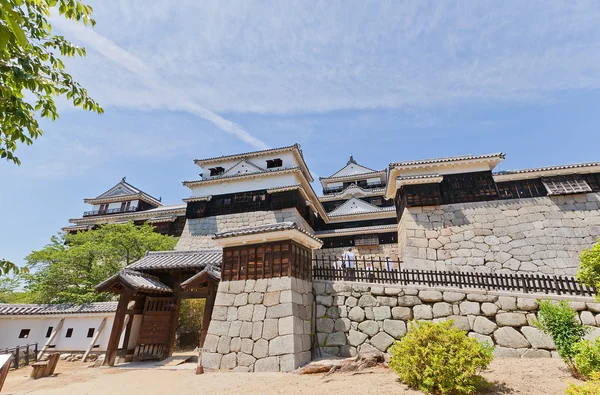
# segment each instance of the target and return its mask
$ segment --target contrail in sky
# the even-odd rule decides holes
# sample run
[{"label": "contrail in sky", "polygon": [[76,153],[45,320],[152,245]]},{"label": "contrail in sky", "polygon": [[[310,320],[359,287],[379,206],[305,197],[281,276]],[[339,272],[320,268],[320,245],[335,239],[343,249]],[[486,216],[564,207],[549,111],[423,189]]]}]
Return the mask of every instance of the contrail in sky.
[{"label": "contrail in sky", "polygon": [[141,59],[120,47],[109,39],[82,25],[59,18],[52,18],[52,24],[67,32],[107,58],[135,74],[144,85],[175,101],[181,109],[195,115],[212,123],[222,130],[233,135],[243,141],[260,150],[270,148],[265,142],[247,132],[243,127],[222,117],[210,110],[202,106],[182,90],[173,88],[148,65]]}]

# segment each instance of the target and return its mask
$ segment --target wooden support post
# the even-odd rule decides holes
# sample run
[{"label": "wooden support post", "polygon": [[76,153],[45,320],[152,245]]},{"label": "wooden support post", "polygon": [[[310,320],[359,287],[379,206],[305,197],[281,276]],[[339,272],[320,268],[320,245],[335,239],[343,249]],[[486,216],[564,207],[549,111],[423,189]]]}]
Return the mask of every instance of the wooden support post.
[{"label": "wooden support post", "polygon": [[104,317],[102,321],[99,326],[95,332],[91,341],[88,347],[83,356],[82,361],[83,362],[85,362],[90,353],[103,330],[107,321],[107,317]]},{"label": "wooden support post", "polygon": [[131,294],[124,290],[122,290],[120,296],[110,336],[105,358],[104,365],[110,366],[114,366],[116,360],[118,348],[128,305],[131,298]]},{"label": "wooden support post", "polygon": [[172,309],[169,326],[169,333],[167,345],[167,349],[168,353],[166,357],[170,357],[173,353],[178,321],[180,304],[181,300],[180,296],[181,290],[181,272],[173,272],[173,299],[175,303]]},{"label": "wooden support post", "polygon": [[49,347],[56,337],[61,330],[65,320],[64,318],[59,321],[59,322],[57,326],[53,331],[48,339],[42,348],[37,357],[37,360],[40,360],[47,349]]},{"label": "wooden support post", "polygon": [[133,313],[129,313],[126,317],[125,331],[123,343],[123,349],[128,350],[129,348],[128,346],[130,338],[132,327],[133,325],[134,315]]}]

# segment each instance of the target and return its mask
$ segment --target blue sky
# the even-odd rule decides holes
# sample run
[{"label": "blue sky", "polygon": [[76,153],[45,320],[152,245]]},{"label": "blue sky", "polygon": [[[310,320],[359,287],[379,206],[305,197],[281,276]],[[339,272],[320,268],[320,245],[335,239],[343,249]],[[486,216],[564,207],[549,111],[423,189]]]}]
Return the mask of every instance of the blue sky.
[{"label": "blue sky", "polygon": [[600,160],[600,4],[596,1],[547,2],[523,1],[484,2],[366,1],[177,2],[124,0],[92,3],[97,26],[92,30],[54,18],[55,30],[88,49],[88,58],[67,61],[69,70],[107,110],[100,116],[76,110],[60,101],[61,117],[55,123],[43,121],[46,134],[31,146],[18,149],[23,166],[0,163],[2,223],[0,230],[0,256],[20,263],[31,250],[41,248],[56,231],[87,209],[82,198],[97,196],[126,176],[130,183],[174,205],[190,194],[180,181],[197,177],[199,170],[192,159],[300,143],[312,173],[325,177],[344,165],[350,153],[367,167],[385,168],[391,161],[504,151],[508,156],[498,170]]}]

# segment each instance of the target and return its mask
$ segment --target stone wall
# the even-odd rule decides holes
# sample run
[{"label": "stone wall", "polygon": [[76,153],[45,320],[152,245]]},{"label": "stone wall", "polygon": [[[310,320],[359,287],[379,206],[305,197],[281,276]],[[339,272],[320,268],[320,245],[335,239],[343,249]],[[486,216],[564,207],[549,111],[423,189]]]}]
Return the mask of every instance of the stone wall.
[{"label": "stone wall", "polygon": [[[352,247],[352,250],[356,255],[359,260],[364,258],[367,259],[376,259],[381,258],[384,262],[386,256],[394,260],[398,260],[398,246],[397,242],[392,244],[384,244],[369,246],[356,246]],[[338,247],[336,248],[324,248],[319,250],[315,250],[315,257],[328,259],[329,257],[333,258],[341,258],[343,254],[350,247]]]},{"label": "stone wall", "polygon": [[279,371],[291,371],[311,360],[311,344],[313,300],[311,283],[291,277],[253,280],[220,282],[204,348],[202,359],[204,368],[252,372]]},{"label": "stone wall", "polygon": [[241,228],[272,224],[280,222],[296,222],[297,225],[312,233],[314,232],[310,226],[294,207],[286,209],[273,211],[260,211],[216,216],[193,219],[187,219],[183,232],[174,250],[194,250],[220,248],[212,238],[216,233]]},{"label": "stone wall", "polygon": [[399,254],[406,269],[447,270],[505,273],[537,273],[561,275],[574,275],[579,265],[578,255],[583,249],[591,247],[600,238],[600,197],[598,193],[563,196],[507,200],[409,208],[404,210],[399,227]]},{"label": "stone wall", "polygon": [[[555,349],[553,341],[530,324],[536,316],[538,306],[536,298],[567,299],[558,296],[520,294],[475,290],[466,290],[443,288],[405,287],[338,282],[314,281],[313,285],[316,298],[316,331],[319,344],[323,351],[332,355],[353,356],[358,353],[376,350],[385,351],[406,333],[408,322],[414,319],[439,321],[452,319],[459,329],[467,331],[470,336],[496,345],[495,356],[518,357],[550,357]],[[596,327],[600,326],[600,303],[595,303],[593,298],[569,297],[569,304],[579,312],[580,320],[585,324]],[[594,337],[600,335],[600,329],[596,329],[587,336]]]}]

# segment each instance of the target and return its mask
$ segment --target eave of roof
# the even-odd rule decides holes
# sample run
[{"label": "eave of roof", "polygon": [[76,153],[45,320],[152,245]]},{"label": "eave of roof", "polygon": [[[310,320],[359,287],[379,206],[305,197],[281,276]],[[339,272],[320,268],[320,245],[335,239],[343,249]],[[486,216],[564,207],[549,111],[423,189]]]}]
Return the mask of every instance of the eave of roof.
[{"label": "eave of roof", "polygon": [[132,269],[138,271],[149,271],[169,269],[203,268],[209,265],[220,266],[222,259],[222,251],[219,249],[206,249],[208,250],[186,251],[148,251],[145,256],[139,260],[127,266],[127,269]]},{"label": "eave of roof", "polygon": [[454,162],[485,160],[490,159],[505,159],[505,154],[501,152],[497,153],[480,155],[467,155],[450,157],[436,158],[427,159],[411,161],[398,162],[394,162],[389,165],[389,168],[418,166],[421,165],[442,164]]},{"label": "eave of roof", "polygon": [[351,189],[357,189],[362,192],[366,196],[383,196],[384,192],[385,192],[385,188],[381,188],[365,189],[361,187],[354,183],[353,183],[341,191],[336,193],[324,195],[319,197],[319,201],[324,202],[339,200],[343,200],[339,197],[346,195]]},{"label": "eave of roof", "polygon": [[[131,195],[133,196],[138,195],[144,196],[143,197],[151,202],[155,203],[160,206],[163,206],[160,200],[138,188],[125,181],[124,177],[120,182],[116,184],[95,198],[88,198],[84,199],[84,202],[89,203],[95,203],[95,201],[100,201],[109,197],[101,198],[99,197],[107,193],[119,185],[124,185],[129,188],[137,192]],[[115,196],[119,198],[124,197],[128,197],[128,195]]]},{"label": "eave of roof", "polygon": [[600,172],[600,162],[588,162],[584,163],[580,163],[563,165],[550,166],[535,168],[501,171],[492,173],[495,180],[500,182],[515,179],[535,178],[540,177],[558,175],[575,174],[579,173],[580,174]]},{"label": "eave of roof", "polygon": [[384,233],[393,231],[397,231],[399,225],[395,224],[390,224],[386,225],[380,225],[360,227],[347,228],[327,230],[319,231],[315,232],[315,236],[321,238],[334,237],[346,235],[362,234],[379,233]]},{"label": "eave of roof", "polygon": [[0,303],[0,315],[4,316],[35,315],[56,315],[67,314],[71,315],[82,314],[99,314],[114,313],[117,308],[117,302],[95,302],[78,305],[72,304],[8,304]]},{"label": "eave of roof", "polygon": [[328,182],[327,183],[341,180],[354,179],[362,179],[366,177],[377,175],[386,175],[388,170],[384,169],[382,170],[377,170],[367,173],[354,174],[350,175],[335,177],[318,177],[322,184],[324,180]]},{"label": "eave of roof", "polygon": [[170,293],[174,291],[158,279],[158,277],[126,268],[124,268],[114,275],[99,284],[95,287],[98,292],[104,292],[109,291],[118,285],[125,287],[134,293],[142,292],[145,293]]},{"label": "eave of roof", "polygon": [[132,219],[130,220],[139,219],[149,219],[159,214],[184,214],[188,204],[180,204],[176,205],[163,206],[147,210],[125,213],[121,213],[109,215],[103,215],[84,217],[68,219],[70,223],[81,224],[99,224],[110,223],[114,220],[124,219],[125,220]]}]

